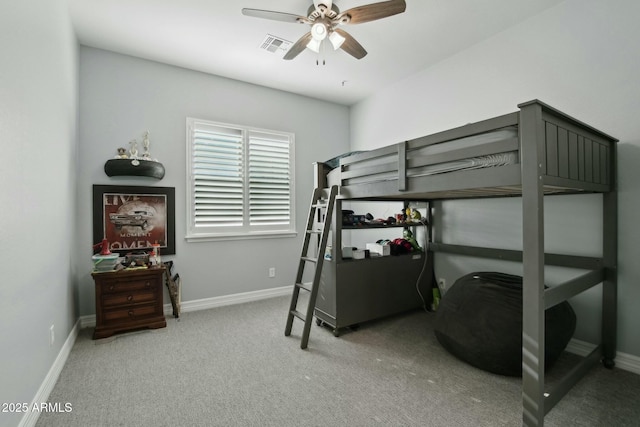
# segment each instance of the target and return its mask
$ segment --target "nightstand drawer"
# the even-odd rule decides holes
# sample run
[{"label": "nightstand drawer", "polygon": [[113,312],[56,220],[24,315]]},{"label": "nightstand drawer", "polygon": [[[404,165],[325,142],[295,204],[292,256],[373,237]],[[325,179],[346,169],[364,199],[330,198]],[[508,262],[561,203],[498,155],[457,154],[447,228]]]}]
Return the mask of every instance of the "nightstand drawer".
[{"label": "nightstand drawer", "polygon": [[134,280],[119,279],[107,280],[101,283],[101,290],[103,294],[124,292],[151,289],[156,286],[156,279],[153,277],[147,277],[145,278],[141,278]]},{"label": "nightstand drawer", "polygon": [[150,317],[158,317],[157,307],[152,303],[151,305],[146,305],[127,308],[120,308],[112,310],[104,310],[104,319],[105,323],[123,321],[133,321]]},{"label": "nightstand drawer", "polygon": [[126,306],[136,304],[154,302],[157,300],[157,294],[154,292],[124,292],[126,293],[112,294],[107,294],[102,297],[102,301],[103,307],[107,308],[115,306]]}]

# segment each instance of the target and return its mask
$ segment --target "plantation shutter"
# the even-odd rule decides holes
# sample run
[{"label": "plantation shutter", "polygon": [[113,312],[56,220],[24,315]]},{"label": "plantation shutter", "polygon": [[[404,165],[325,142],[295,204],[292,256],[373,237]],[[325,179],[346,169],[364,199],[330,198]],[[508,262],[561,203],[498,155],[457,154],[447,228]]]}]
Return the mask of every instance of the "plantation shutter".
[{"label": "plantation shutter", "polygon": [[191,118],[187,118],[187,211],[187,241],[241,239],[280,236],[295,236],[295,201],[294,168],[295,163],[294,134],[272,130],[251,128]]},{"label": "plantation shutter", "polygon": [[291,167],[290,142],[288,136],[251,131],[249,137],[248,185],[249,189],[249,221],[251,226],[276,225],[282,225],[289,224],[291,220]]},{"label": "plantation shutter", "polygon": [[193,181],[193,218],[195,227],[239,227],[243,226],[244,204],[244,191],[243,144],[242,131],[238,129],[227,128],[200,123],[195,123],[193,129],[192,169]]}]

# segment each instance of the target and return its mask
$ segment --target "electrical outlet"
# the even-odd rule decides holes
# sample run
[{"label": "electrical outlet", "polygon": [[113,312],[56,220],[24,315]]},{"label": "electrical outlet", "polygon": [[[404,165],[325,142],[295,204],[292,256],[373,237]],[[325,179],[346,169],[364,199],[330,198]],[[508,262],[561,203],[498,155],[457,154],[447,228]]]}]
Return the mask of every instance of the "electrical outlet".
[{"label": "electrical outlet", "polygon": [[439,278],[438,281],[438,286],[440,289],[441,290],[445,290],[446,288],[446,280],[443,278]]},{"label": "electrical outlet", "polygon": [[276,271],[275,267],[270,267],[268,273],[270,278],[274,278],[276,275]]},{"label": "electrical outlet", "polygon": [[53,323],[50,327],[50,346],[54,346],[53,345],[55,341],[55,332]]}]

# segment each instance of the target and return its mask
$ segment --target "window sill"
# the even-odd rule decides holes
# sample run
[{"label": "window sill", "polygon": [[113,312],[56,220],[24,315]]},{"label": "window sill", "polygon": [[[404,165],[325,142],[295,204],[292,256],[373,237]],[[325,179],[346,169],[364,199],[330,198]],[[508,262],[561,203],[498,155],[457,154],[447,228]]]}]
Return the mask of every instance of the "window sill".
[{"label": "window sill", "polygon": [[185,241],[192,243],[202,242],[219,241],[242,240],[268,239],[279,238],[290,238],[297,237],[297,231],[285,232],[280,232],[268,232],[245,234],[228,234],[206,235],[189,235],[185,236]]}]

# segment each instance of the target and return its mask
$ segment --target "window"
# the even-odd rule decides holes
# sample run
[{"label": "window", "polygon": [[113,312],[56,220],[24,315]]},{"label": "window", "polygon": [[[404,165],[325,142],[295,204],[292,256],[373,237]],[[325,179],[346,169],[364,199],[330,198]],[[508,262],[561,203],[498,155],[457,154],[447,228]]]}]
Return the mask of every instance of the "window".
[{"label": "window", "polygon": [[257,129],[187,118],[187,176],[188,211],[187,240],[228,238],[230,239],[295,235],[294,170],[294,135],[290,133]]}]

